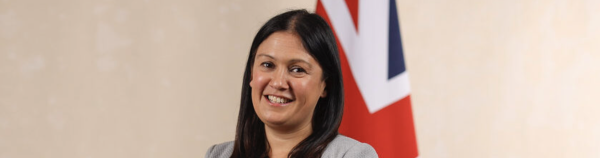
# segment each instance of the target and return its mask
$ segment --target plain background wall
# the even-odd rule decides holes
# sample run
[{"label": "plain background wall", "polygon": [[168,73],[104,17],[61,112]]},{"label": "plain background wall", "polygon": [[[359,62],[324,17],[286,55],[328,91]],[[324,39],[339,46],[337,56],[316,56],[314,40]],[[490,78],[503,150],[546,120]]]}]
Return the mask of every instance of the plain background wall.
[{"label": "plain background wall", "polygon": [[[242,74],[252,38],[262,24],[272,16],[290,9],[305,8],[313,12],[317,0],[257,0],[253,1],[233,0],[100,0],[96,1],[42,0],[0,0],[0,158],[77,157],[110,157],[119,158],[142,157],[203,157],[209,145],[233,140],[241,88]],[[410,73],[413,106],[420,157],[600,157],[600,10],[600,0],[510,0],[506,1],[486,0],[475,1],[465,0],[397,0],[407,66]]]}]

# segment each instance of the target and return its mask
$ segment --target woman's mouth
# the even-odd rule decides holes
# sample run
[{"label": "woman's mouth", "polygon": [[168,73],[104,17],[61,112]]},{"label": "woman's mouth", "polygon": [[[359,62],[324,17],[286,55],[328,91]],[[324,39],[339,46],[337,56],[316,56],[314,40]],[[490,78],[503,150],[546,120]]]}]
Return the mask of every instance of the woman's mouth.
[{"label": "woman's mouth", "polygon": [[270,102],[276,104],[282,105],[287,104],[294,101],[294,100],[289,99],[281,97],[270,95],[266,95],[266,97],[269,101]]}]

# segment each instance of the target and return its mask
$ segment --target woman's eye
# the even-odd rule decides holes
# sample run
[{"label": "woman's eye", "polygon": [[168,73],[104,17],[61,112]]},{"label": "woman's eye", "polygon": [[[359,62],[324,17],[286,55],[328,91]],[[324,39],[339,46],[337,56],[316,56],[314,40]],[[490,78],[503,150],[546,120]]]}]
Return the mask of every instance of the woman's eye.
[{"label": "woman's eye", "polygon": [[291,72],[298,73],[305,73],[306,72],[305,69],[298,67],[293,67],[292,69],[291,67]]},{"label": "woman's eye", "polygon": [[273,66],[273,64],[268,62],[265,62],[261,63],[261,66],[268,68],[274,67]]}]

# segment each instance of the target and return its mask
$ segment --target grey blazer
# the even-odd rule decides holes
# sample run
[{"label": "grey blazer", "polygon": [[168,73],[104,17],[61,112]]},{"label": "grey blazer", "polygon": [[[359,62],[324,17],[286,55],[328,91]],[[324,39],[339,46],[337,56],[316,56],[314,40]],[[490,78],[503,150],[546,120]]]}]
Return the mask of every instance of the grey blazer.
[{"label": "grey blazer", "polygon": [[[338,135],[333,141],[329,143],[324,152],[322,156],[324,158],[378,158],[376,151],[369,144],[363,143],[348,137],[342,135]],[[232,154],[234,142],[232,141],[227,142],[215,145],[209,148],[204,158],[229,158]]]}]

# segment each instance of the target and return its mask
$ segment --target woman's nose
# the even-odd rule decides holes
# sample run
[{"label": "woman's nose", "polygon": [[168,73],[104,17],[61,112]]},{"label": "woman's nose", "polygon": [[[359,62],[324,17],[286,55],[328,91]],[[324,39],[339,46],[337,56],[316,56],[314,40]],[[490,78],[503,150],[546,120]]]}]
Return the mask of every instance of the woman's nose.
[{"label": "woman's nose", "polygon": [[289,86],[287,82],[287,79],[286,70],[278,70],[274,72],[272,79],[269,85],[273,88],[279,90],[285,90],[289,88]]}]

